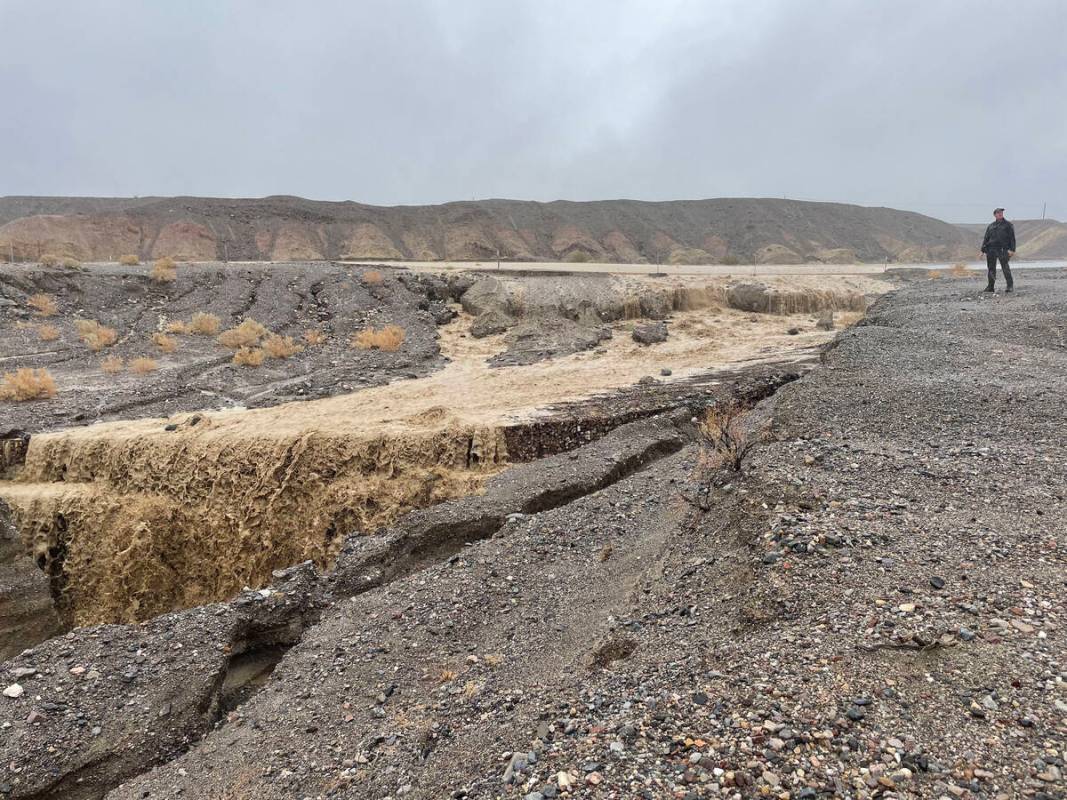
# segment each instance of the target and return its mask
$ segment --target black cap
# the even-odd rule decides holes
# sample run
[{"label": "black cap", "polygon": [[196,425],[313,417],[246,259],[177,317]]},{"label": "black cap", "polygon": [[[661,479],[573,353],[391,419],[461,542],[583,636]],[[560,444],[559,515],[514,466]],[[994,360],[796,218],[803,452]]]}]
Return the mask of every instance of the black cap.
[{"label": "black cap", "polygon": [[999,208],[995,208],[993,213],[1002,213],[1006,210],[1000,206]]}]

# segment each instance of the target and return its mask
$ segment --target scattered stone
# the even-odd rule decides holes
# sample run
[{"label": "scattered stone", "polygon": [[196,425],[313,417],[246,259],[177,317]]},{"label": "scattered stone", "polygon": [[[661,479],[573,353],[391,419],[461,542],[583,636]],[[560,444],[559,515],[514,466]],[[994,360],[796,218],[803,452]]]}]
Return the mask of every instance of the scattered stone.
[{"label": "scattered stone", "polygon": [[20,697],[24,694],[24,689],[19,683],[13,683],[5,688],[3,691],[3,695],[9,698],[16,699]]}]

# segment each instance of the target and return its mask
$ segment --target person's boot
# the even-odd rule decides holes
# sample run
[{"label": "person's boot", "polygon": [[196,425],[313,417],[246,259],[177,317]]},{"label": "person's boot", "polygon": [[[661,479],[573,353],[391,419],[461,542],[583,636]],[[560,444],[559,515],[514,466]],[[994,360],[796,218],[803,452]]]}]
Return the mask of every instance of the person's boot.
[{"label": "person's boot", "polygon": [[983,291],[983,293],[992,293],[994,292],[994,288],[993,284],[989,284]]},{"label": "person's boot", "polygon": [[1008,284],[1005,291],[1007,293],[1013,293],[1014,289],[1012,284]]}]

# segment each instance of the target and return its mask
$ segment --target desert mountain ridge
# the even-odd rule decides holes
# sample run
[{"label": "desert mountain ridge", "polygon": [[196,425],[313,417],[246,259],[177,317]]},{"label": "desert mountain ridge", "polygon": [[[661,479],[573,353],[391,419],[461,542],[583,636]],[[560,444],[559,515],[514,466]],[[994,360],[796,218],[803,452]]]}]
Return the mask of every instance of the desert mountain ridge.
[{"label": "desert mountain ridge", "polygon": [[[784,263],[921,262],[973,257],[984,226],[954,225],[917,213],[887,208],[769,198],[726,198],[653,202],[628,200],[542,202],[498,199],[454,202],[437,205],[380,207],[349,201],[319,201],[290,196],[241,199],[190,197],[97,198],[0,196],[0,260],[33,261],[46,253],[83,260],[114,260],[131,253],[144,260],[167,256],[182,260],[254,260],[277,261],[337,259],[575,261],[638,263]],[[1067,225],[1050,220],[1019,221],[1020,257],[1054,258],[1067,256]]]}]

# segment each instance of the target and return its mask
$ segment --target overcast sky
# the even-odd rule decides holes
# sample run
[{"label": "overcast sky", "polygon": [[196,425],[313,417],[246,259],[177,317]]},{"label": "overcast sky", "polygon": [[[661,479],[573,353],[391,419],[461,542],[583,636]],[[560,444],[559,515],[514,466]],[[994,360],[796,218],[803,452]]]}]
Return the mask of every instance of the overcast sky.
[{"label": "overcast sky", "polygon": [[0,0],[0,194],[256,196],[286,194],[393,205],[493,197],[532,199],[685,199],[727,196],[781,196],[907,208],[954,221],[985,221],[994,205],[1006,205],[1009,217],[1051,216],[1067,218],[1067,2],[955,0],[740,0],[734,3],[687,0],[141,0]]}]

